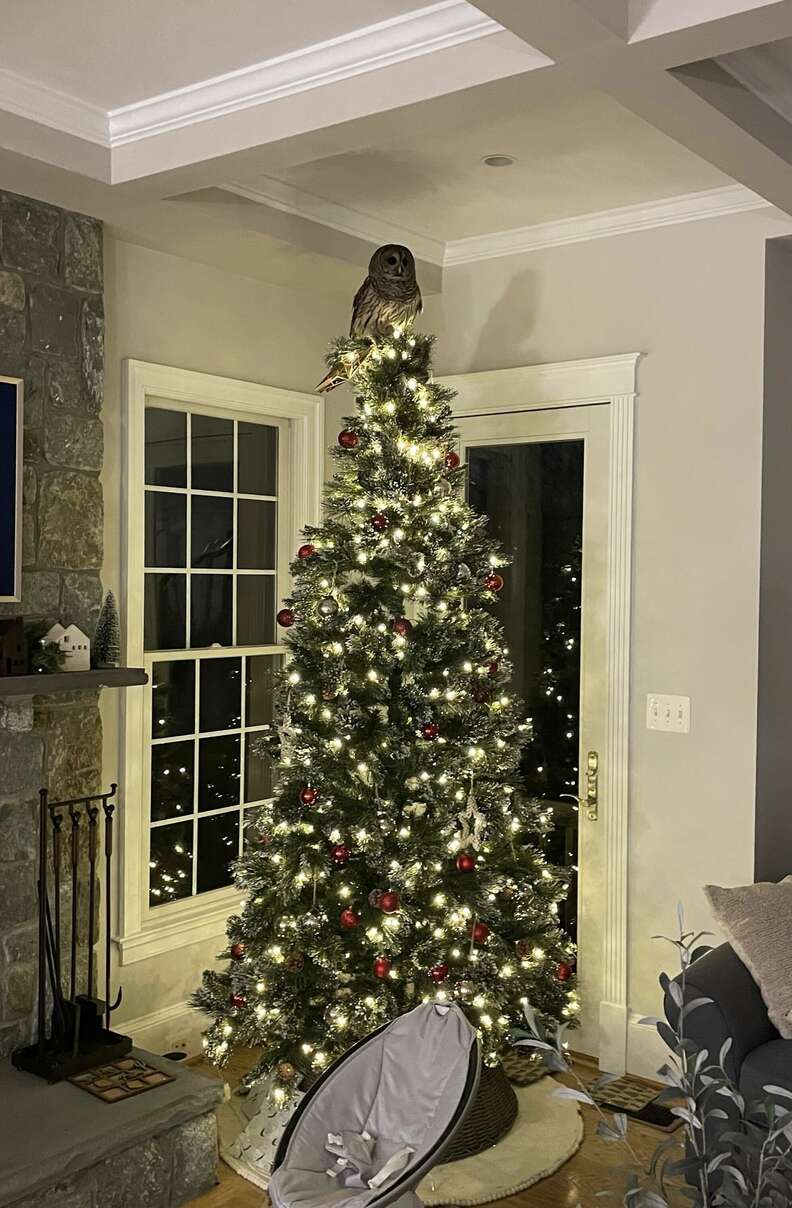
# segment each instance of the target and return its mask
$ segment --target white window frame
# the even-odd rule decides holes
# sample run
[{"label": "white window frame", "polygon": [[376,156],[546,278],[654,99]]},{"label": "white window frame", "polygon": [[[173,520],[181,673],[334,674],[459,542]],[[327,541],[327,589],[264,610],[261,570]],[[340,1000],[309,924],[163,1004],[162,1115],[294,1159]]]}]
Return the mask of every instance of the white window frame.
[{"label": "white window frame", "polygon": [[[126,665],[144,665],[144,526],[143,517],[145,454],[144,427],[147,402],[172,403],[175,409],[240,419],[277,420],[288,425],[287,473],[282,473],[279,500],[288,510],[288,548],[278,548],[277,600],[289,593],[288,564],[305,524],[319,523],[324,466],[323,401],[317,396],[135,360],[123,361],[123,509],[122,554],[125,624],[124,647]],[[238,907],[238,891],[232,886],[151,908],[148,901],[148,787],[145,773],[149,765],[150,685],[129,689],[124,695],[121,764],[121,833],[120,856],[121,890],[116,941],[122,966],[196,942],[222,936],[227,918]],[[284,648],[275,643],[268,647],[251,647],[252,654],[277,653]],[[228,648],[210,652],[228,656]]]}]

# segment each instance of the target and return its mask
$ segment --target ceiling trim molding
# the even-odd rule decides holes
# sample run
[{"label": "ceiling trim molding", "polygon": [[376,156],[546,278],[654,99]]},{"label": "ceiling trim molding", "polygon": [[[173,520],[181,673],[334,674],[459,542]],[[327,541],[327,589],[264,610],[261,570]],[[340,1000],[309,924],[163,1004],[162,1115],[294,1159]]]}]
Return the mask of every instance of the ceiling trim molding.
[{"label": "ceiling trim molding", "polygon": [[[227,74],[113,110],[108,114],[111,146],[115,147],[268,103],[397,64],[407,60],[503,32],[503,27],[464,0],[444,0],[410,12]],[[536,50],[536,67],[551,62]]]},{"label": "ceiling trim molding", "polygon": [[66,134],[92,142],[106,148],[110,146],[108,114],[99,107],[61,92],[46,85],[26,79],[7,69],[0,69],[0,110],[38,123]]},{"label": "ceiling trim molding", "polygon": [[239,183],[225,184],[223,189],[233,195],[292,214],[373,244],[400,242],[410,246],[417,259],[442,267],[449,267],[682,223],[724,216],[771,207],[771,203],[752,191],[738,184],[527,226],[444,242],[315,196],[283,182],[269,179],[253,187]]},{"label": "ceiling trim molding", "polygon": [[443,264],[447,267],[568,244],[625,234],[653,228],[722,216],[769,207],[771,203],[745,187],[736,184],[647,203],[641,203],[534,225],[455,240],[446,243]]},{"label": "ceiling trim molding", "polygon": [[302,191],[291,185],[269,178],[262,184],[259,177],[255,187],[234,183],[222,186],[225,191],[245,199],[309,220],[347,235],[379,245],[390,242],[395,242],[409,245],[417,259],[439,266],[443,265],[446,246],[444,242],[421,234]]}]

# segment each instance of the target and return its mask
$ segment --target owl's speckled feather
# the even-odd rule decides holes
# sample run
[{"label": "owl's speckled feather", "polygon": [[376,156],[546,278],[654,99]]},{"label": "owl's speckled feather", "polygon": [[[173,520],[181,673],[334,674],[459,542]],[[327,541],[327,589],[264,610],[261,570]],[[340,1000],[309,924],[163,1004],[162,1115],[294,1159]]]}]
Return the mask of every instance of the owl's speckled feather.
[{"label": "owl's speckled feather", "polygon": [[[396,324],[403,327],[412,323],[422,309],[422,295],[416,279],[415,260],[410,250],[403,245],[389,244],[379,248],[371,258],[368,275],[355,296],[349,335],[354,339],[368,339],[376,341],[389,335]],[[334,366],[316,388],[317,392],[328,392],[347,379],[342,366]]]}]

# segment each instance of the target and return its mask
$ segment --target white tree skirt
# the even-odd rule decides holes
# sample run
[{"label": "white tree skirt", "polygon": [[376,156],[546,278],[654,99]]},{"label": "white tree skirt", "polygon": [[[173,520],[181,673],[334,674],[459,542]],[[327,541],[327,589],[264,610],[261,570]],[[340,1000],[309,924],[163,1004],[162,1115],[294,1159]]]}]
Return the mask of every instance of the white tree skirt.
[{"label": "white tree skirt", "polygon": [[[553,1093],[558,1084],[548,1077],[527,1087],[515,1089],[519,1104],[519,1114],[510,1132],[495,1146],[476,1156],[435,1168],[423,1181],[418,1190],[419,1197],[427,1206],[452,1205],[463,1206],[483,1204],[515,1194],[554,1172],[577,1151],[583,1139],[583,1123],[576,1103],[556,1098]],[[273,1113],[267,1102],[266,1083],[261,1081],[247,1096],[231,1095],[218,1112],[220,1152],[227,1164],[244,1178],[262,1188],[267,1186],[271,1163],[289,1113]]]}]

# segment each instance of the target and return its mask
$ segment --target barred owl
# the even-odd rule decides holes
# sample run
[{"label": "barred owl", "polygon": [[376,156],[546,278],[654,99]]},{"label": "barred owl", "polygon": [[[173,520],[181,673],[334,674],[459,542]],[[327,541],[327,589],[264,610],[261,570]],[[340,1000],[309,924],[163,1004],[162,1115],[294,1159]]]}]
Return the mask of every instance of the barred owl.
[{"label": "barred owl", "polygon": [[[416,278],[415,260],[411,251],[403,245],[389,244],[378,248],[371,258],[368,275],[354,298],[350,332],[350,338],[377,340],[389,335],[395,325],[403,326],[412,322],[422,309],[422,297]],[[340,366],[331,371],[316,388],[318,392],[328,392],[345,380],[345,375]]]}]

